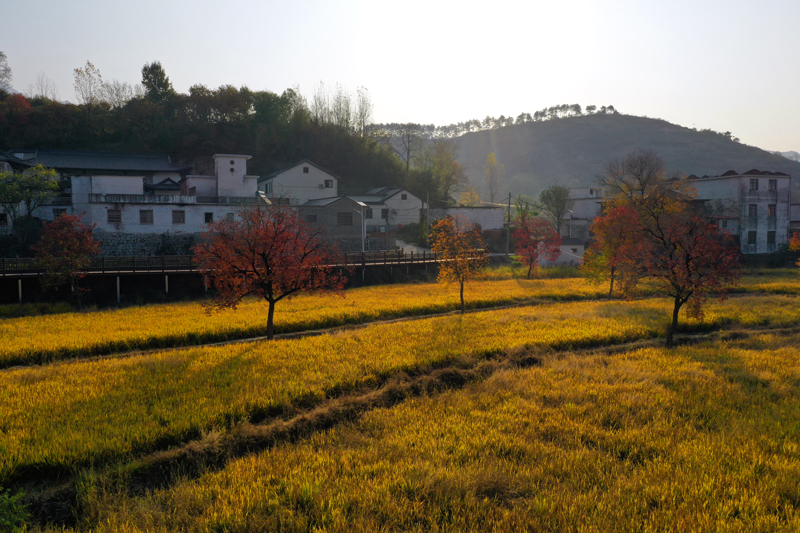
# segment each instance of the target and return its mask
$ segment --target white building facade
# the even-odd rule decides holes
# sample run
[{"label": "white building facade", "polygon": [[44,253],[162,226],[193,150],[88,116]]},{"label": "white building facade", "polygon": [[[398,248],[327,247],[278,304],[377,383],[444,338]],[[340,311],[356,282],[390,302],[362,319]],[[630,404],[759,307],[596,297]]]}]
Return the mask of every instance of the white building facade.
[{"label": "white building facade", "polygon": [[269,199],[283,199],[291,205],[297,206],[313,200],[338,197],[338,177],[308,160],[304,160],[291,166],[273,173],[265,177],[258,179],[258,190],[265,194]]}]

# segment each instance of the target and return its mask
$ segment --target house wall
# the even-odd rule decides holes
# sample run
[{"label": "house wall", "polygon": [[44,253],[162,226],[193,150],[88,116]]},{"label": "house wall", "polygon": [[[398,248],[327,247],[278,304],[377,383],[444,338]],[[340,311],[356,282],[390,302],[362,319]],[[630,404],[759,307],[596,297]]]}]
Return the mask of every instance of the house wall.
[{"label": "house wall", "polygon": [[[315,227],[324,227],[328,237],[340,239],[356,239],[360,240],[363,232],[361,219],[359,214],[362,206],[345,196],[339,200],[325,206],[299,206],[298,210],[301,220],[306,221],[308,215],[316,215],[316,222],[310,223]],[[338,212],[348,213],[352,215],[352,225],[346,226],[342,226],[338,225]]]},{"label": "house wall", "polygon": [[245,155],[217,154],[213,156],[215,167],[215,174],[217,181],[216,196],[237,196],[242,197],[255,195],[257,188],[257,177],[253,176],[247,176],[247,161],[252,157]]},{"label": "house wall", "polygon": [[[422,200],[407,191],[403,191],[385,200],[385,205],[389,210],[389,224],[390,228],[394,228],[413,223],[419,223],[420,219],[420,211],[423,205]],[[402,199],[402,195],[406,195],[406,200]]]},{"label": "house wall", "polygon": [[544,260],[540,261],[540,266],[579,266],[583,258],[585,250],[585,244],[563,244],[559,246],[561,252],[557,259],[553,261]]},{"label": "house wall", "polygon": [[431,222],[450,216],[459,216],[464,218],[469,222],[475,224],[479,224],[483,230],[502,229],[504,225],[506,209],[499,207],[454,207],[445,209],[430,209],[430,218]]},{"label": "house wall", "polygon": [[[298,199],[300,205],[310,200],[328,198],[338,196],[338,178],[308,163],[301,163],[271,178],[259,180],[258,189],[266,193],[268,197],[289,197]],[[325,180],[332,180],[332,187],[325,187]],[[303,167],[308,168],[308,173],[303,172]]]},{"label": "house wall", "polygon": [[[89,204],[88,216],[92,223],[96,224],[96,230],[100,232],[119,232],[133,234],[162,234],[201,233],[206,231],[205,214],[210,212],[215,221],[224,219],[230,213],[237,217],[236,210],[233,206],[161,204],[150,204],[122,203],[118,204],[100,203]],[[122,222],[118,224],[112,224],[108,222],[108,209],[121,209]],[[141,224],[140,219],[141,210],[153,210],[153,224]],[[173,211],[184,211],[185,220],[184,224],[173,224]]]},{"label": "house wall", "polygon": [[[741,249],[743,253],[770,253],[787,244],[788,240],[791,200],[791,178],[787,176],[762,176],[738,175],[694,180],[691,184],[696,188],[698,199],[706,200],[707,215],[717,220],[720,228],[728,230],[740,238]],[[750,190],[750,180],[758,180],[758,190]],[[777,190],[769,191],[769,180],[776,180]],[[770,205],[775,205],[776,212],[774,217],[768,217]],[[755,206],[756,216],[750,216],[750,205]],[[769,243],[769,235],[774,232],[774,243]],[[755,244],[750,243],[751,231],[755,236]]]},{"label": "house wall", "polygon": [[187,175],[186,180],[186,189],[185,194],[190,194],[191,189],[194,189],[194,194],[198,196],[217,196],[216,185],[216,176]]}]

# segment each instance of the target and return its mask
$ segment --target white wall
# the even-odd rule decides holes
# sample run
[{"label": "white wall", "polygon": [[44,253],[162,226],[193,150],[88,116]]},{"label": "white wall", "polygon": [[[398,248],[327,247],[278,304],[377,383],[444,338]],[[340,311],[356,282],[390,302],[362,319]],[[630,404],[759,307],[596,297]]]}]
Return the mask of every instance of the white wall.
[{"label": "white wall", "polygon": [[[338,195],[338,178],[308,163],[301,163],[269,179],[259,180],[258,189],[264,192],[270,197],[284,197],[299,198],[299,205],[314,199],[330,198]],[[332,187],[325,187],[325,180],[331,180]],[[304,167],[308,169],[307,173],[303,171]],[[271,183],[271,191],[267,189]]]},{"label": "white wall", "polygon": [[[170,233],[174,234],[185,233],[197,233],[206,231],[205,213],[212,213],[214,221],[223,220],[229,212],[239,217],[234,206],[157,204],[130,204],[90,204],[90,210],[87,216],[91,218],[90,222],[95,223],[97,231],[112,232],[137,233]],[[121,224],[109,224],[107,211],[111,208],[121,208],[122,220]],[[140,219],[141,210],[153,210],[153,224],[141,224]],[[185,212],[185,224],[172,224],[172,211],[181,210]]]},{"label": "white wall", "polygon": [[213,156],[215,167],[215,175],[217,179],[217,196],[235,196],[242,197],[255,195],[257,187],[256,183],[257,177],[247,175],[247,161],[252,157],[245,155],[216,154]]},{"label": "white wall", "polygon": [[[390,209],[389,216],[389,226],[394,227],[405,225],[412,223],[419,223],[420,219],[420,211],[422,207],[422,200],[407,191],[403,191],[385,200],[385,206]],[[403,195],[407,196],[404,201]]]},{"label": "white wall", "polygon": [[449,216],[459,216],[465,218],[468,222],[480,224],[483,230],[498,229],[502,229],[504,225],[506,209],[499,207],[455,207],[444,209],[430,209],[430,222]]}]

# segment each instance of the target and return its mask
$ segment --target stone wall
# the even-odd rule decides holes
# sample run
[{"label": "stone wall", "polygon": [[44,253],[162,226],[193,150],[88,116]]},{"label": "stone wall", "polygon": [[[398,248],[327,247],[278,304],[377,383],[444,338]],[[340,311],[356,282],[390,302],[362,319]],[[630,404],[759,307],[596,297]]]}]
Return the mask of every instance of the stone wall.
[{"label": "stone wall", "polygon": [[199,240],[200,234],[187,233],[183,234],[144,234],[97,232],[93,234],[101,244],[103,256],[141,256],[164,255],[190,255],[192,246]]}]

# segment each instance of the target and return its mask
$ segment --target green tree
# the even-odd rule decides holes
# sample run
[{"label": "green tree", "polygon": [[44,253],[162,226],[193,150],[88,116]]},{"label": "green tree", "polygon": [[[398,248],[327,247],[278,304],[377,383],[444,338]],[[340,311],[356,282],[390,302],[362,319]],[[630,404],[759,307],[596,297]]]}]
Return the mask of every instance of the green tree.
[{"label": "green tree", "polygon": [[453,195],[464,188],[468,182],[468,178],[463,168],[456,160],[458,152],[458,146],[455,140],[449,139],[436,139],[423,150],[420,160],[420,169],[429,173],[433,187],[431,194],[431,203],[435,202],[441,205],[452,205],[456,203]]},{"label": "green tree", "polygon": [[35,224],[33,213],[35,209],[45,204],[57,195],[59,188],[57,171],[38,165],[21,172],[0,172],[0,204],[9,217],[20,244],[26,247],[30,235]]},{"label": "green tree", "polygon": [[142,84],[145,89],[145,97],[154,103],[158,104],[162,104],[167,100],[175,95],[173,87],[160,62],[156,61],[149,64],[145,64],[142,69]]},{"label": "green tree", "polygon": [[540,193],[539,200],[539,205],[542,213],[555,229],[559,236],[562,234],[561,230],[565,217],[572,209],[574,202],[570,197],[570,190],[568,187],[556,184],[549,187]]},{"label": "green tree", "polygon": [[102,102],[103,88],[104,86],[101,73],[88,59],[84,68],[74,68],[74,88],[79,104],[85,108],[87,120],[87,131],[90,138],[92,133],[92,125],[93,113],[96,107]]}]

